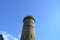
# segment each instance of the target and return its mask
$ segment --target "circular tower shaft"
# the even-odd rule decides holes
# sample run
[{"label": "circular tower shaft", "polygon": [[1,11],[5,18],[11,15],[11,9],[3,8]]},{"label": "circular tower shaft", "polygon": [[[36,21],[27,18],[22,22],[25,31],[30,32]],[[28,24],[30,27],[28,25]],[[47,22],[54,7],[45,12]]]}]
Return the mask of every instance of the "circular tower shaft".
[{"label": "circular tower shaft", "polygon": [[29,16],[28,16],[24,18],[23,23],[23,27],[22,31],[21,40],[35,40],[35,32],[34,25],[35,21],[33,17]]}]

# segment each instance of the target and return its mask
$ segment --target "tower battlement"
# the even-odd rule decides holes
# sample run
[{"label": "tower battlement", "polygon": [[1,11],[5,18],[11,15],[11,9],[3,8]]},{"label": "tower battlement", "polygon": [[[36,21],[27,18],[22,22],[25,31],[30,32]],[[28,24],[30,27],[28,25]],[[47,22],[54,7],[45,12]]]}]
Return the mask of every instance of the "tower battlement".
[{"label": "tower battlement", "polygon": [[33,19],[35,23],[35,19],[31,16],[27,16],[23,19],[23,23],[25,20]]}]

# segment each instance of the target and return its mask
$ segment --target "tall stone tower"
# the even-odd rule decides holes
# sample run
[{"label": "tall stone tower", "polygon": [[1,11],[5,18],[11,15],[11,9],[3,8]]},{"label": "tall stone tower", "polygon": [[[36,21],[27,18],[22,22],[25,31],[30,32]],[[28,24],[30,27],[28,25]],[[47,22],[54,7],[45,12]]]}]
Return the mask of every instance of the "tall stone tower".
[{"label": "tall stone tower", "polygon": [[35,31],[34,27],[35,19],[31,16],[26,16],[23,20],[23,27],[21,36],[21,40],[35,40]]},{"label": "tall stone tower", "polygon": [[0,34],[0,40],[4,40],[2,34]]}]

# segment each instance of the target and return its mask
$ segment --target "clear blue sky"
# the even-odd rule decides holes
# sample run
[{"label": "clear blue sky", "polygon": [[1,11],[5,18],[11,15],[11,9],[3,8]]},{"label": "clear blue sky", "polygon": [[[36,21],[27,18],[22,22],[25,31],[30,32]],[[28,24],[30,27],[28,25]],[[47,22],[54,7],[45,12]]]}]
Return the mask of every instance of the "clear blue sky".
[{"label": "clear blue sky", "polygon": [[32,15],[35,19],[36,20],[35,24],[36,36],[36,40],[60,40],[60,0],[0,0],[0,31],[4,31],[16,37],[18,37],[19,34],[21,34],[23,25],[23,18],[28,15]]}]

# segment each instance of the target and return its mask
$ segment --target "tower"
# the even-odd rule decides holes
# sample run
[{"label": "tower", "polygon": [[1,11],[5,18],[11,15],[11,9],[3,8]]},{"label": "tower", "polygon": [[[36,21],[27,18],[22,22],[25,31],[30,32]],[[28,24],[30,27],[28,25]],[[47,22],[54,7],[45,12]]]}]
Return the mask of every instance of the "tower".
[{"label": "tower", "polygon": [[4,40],[2,34],[0,34],[0,40]]},{"label": "tower", "polygon": [[35,31],[34,27],[35,19],[31,16],[26,16],[23,20],[23,27],[21,36],[21,40],[35,40]]}]

